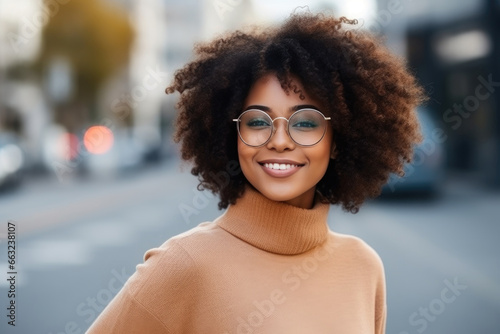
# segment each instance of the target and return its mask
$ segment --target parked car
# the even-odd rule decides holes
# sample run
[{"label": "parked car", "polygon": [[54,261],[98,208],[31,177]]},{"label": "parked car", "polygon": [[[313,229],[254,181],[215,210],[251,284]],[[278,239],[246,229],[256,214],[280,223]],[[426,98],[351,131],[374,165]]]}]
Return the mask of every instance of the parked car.
[{"label": "parked car", "polygon": [[4,188],[10,186],[18,184],[21,179],[21,174],[24,166],[25,160],[23,151],[20,146],[17,138],[15,135],[6,133],[0,133],[0,188]]},{"label": "parked car", "polygon": [[110,148],[105,152],[99,153],[92,153],[88,151],[85,152],[83,160],[83,166],[87,172],[93,175],[113,175],[123,172],[136,170],[143,164],[144,148],[129,134],[127,130],[115,130],[112,135],[112,140],[110,144]]}]

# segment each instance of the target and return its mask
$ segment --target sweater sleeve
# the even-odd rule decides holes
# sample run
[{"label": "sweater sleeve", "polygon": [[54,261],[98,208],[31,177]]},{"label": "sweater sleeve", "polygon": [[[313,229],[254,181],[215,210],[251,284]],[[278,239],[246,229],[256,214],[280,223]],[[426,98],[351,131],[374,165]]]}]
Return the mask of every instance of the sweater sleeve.
[{"label": "sweater sleeve", "polygon": [[380,314],[376,320],[375,325],[375,333],[378,334],[385,334],[386,322],[386,308],[384,308],[383,312]]},{"label": "sweater sleeve", "polygon": [[108,334],[119,333],[147,333],[151,334],[168,333],[189,333],[189,312],[194,305],[196,297],[196,285],[197,277],[194,262],[187,252],[173,239],[171,239],[158,248],[146,251],[144,263],[138,265],[135,273],[131,276],[122,289],[96,320],[88,330],[88,334],[104,333]]}]

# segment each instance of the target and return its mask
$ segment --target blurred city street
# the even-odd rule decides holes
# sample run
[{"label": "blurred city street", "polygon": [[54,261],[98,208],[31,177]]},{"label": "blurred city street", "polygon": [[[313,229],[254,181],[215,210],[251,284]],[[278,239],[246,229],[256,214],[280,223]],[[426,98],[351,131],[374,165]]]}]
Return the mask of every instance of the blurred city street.
[{"label": "blurred city street", "polygon": [[[158,246],[172,236],[218,216],[215,198],[195,191],[196,181],[187,168],[182,173],[176,158],[108,179],[77,179],[65,184],[58,181],[56,177],[34,179],[14,191],[0,194],[1,233],[5,233],[7,221],[16,222],[18,230],[18,290],[16,327],[7,326],[4,314],[0,326],[1,333],[83,333],[135,269],[147,249]],[[500,227],[500,194],[477,189],[472,185],[448,182],[438,198],[383,199],[368,203],[355,215],[345,213],[337,207],[332,207],[329,218],[330,229],[360,236],[376,250],[384,261],[387,278],[388,312],[387,334],[419,333],[494,334],[500,331],[500,267],[498,263]],[[2,279],[0,290],[2,296],[7,293],[7,282]],[[5,272],[8,264],[2,254],[0,266]],[[181,208],[192,208],[190,215],[182,214]]]},{"label": "blurred city street", "polygon": [[[390,51],[402,57],[430,99],[416,109],[424,140],[414,150],[413,163],[405,165],[405,178],[390,177],[380,199],[366,203],[356,215],[332,206],[328,222],[333,231],[359,236],[376,250],[385,264],[388,303],[387,334],[500,334],[500,0],[349,0],[206,0],[30,0],[16,1],[0,0],[0,271],[0,334],[83,334],[143,260],[144,253],[172,237],[220,215],[214,195],[196,190],[197,180],[179,160],[179,147],[172,143],[179,95],[164,93],[176,70],[193,58],[193,45],[211,40],[223,32],[282,22],[293,13],[307,11],[358,20],[356,25],[343,26],[347,33],[379,35]],[[15,265],[9,264],[8,242],[16,232]],[[8,325],[11,302],[15,300],[16,327]],[[15,279],[8,275],[16,269]]]}]

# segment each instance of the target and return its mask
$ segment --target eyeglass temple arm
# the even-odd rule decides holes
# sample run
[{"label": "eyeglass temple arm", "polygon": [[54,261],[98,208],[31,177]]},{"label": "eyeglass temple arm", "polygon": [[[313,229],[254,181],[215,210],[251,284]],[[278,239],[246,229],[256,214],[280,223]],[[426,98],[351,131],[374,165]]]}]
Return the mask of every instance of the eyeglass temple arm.
[{"label": "eyeglass temple arm", "polygon": [[[232,119],[233,122],[237,122],[241,120],[238,119]],[[331,117],[324,117],[325,120],[331,120]]]}]

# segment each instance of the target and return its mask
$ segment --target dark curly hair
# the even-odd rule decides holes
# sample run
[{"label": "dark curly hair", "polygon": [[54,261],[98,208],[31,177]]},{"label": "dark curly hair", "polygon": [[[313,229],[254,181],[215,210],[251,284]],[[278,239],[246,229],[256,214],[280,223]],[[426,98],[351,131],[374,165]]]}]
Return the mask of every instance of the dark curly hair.
[{"label": "dark curly hair", "polygon": [[366,199],[377,197],[392,172],[403,176],[404,164],[411,161],[414,147],[421,139],[415,107],[425,99],[423,91],[408,71],[403,60],[390,53],[377,38],[361,30],[345,29],[344,25],[355,25],[357,21],[318,14],[305,13],[292,15],[282,25],[261,30],[254,28],[250,32],[236,31],[222,36],[208,43],[195,45],[195,59],[176,72],[173,83],[166,89],[167,93],[179,92],[177,127],[174,140],[181,143],[182,159],[195,163],[191,171],[200,180],[199,189],[208,189],[220,196],[219,209],[225,208],[243,194],[247,181],[242,173],[225,173],[226,182],[221,182],[221,172],[238,159],[237,144],[237,129],[232,119],[238,117],[252,84],[265,74],[274,73],[285,91],[298,93],[292,83],[291,76],[298,78],[309,94],[326,106],[326,113],[330,115],[337,155],[330,162],[326,173],[316,187],[322,201],[342,205],[345,210],[355,213]]}]

